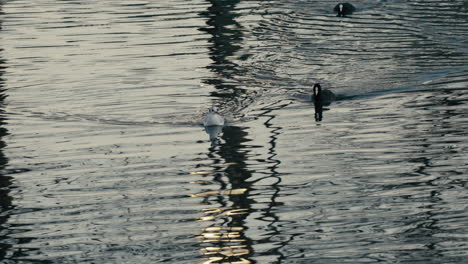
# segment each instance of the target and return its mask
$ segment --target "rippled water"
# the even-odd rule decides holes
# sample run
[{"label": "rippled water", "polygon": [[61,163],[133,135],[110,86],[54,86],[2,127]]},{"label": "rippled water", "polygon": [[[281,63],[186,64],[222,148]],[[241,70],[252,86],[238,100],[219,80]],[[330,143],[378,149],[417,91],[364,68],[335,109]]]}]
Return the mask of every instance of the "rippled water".
[{"label": "rippled water", "polygon": [[[355,1],[357,11],[349,17],[339,18],[332,11],[336,1],[249,1],[231,0],[89,1],[14,0],[0,2],[0,155],[0,263],[293,263],[464,263],[468,255],[468,174],[468,4],[465,0]],[[213,144],[200,122],[208,107],[217,103],[228,122]],[[339,100],[323,108],[322,121],[314,120],[315,108],[310,99],[315,81],[336,93]]]}]

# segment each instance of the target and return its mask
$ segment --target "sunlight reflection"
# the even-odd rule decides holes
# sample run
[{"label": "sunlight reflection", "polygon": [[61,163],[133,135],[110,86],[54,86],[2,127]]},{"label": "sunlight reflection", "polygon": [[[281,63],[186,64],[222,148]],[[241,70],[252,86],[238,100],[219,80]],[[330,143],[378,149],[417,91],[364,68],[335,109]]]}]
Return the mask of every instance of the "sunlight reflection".
[{"label": "sunlight reflection", "polygon": [[238,188],[240,189],[235,189],[220,191],[210,191],[199,193],[189,195],[192,197],[203,197],[221,195],[240,195],[246,193],[248,190],[245,188]]},{"label": "sunlight reflection", "polygon": [[193,172],[190,172],[191,175],[206,175],[214,173],[216,171],[197,171]]},{"label": "sunlight reflection", "polygon": [[199,263],[200,264],[237,264],[248,264],[253,262],[243,258],[240,258],[240,260],[236,261],[222,261],[226,258],[222,257],[212,257],[207,260]]},{"label": "sunlight reflection", "polygon": [[[249,213],[249,209],[242,209],[244,208],[236,209],[226,208],[223,210],[219,208],[212,208],[210,209],[205,209],[201,210],[207,215],[199,218],[198,217],[198,221],[214,221],[217,217],[228,216],[240,215]],[[208,227],[212,229],[220,228],[222,227]],[[236,229],[236,227],[229,227],[232,229]]]},{"label": "sunlight reflection", "polygon": [[[214,226],[203,229],[202,233],[195,236],[200,239],[202,244],[210,244],[210,246],[203,247],[201,250],[203,256],[211,256],[200,263],[252,263],[245,258],[240,258],[243,256],[245,257],[252,253],[244,243],[247,241],[241,237],[243,237],[242,233],[245,228],[241,227],[226,227]],[[215,243],[218,246],[214,246]]]}]

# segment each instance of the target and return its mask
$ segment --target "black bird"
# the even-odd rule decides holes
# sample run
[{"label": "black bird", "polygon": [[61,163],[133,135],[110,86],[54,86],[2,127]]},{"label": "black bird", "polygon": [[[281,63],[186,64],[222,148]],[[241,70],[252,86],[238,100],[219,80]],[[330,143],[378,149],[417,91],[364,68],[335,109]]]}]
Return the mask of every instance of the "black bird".
[{"label": "black bird", "polygon": [[351,15],[355,10],[356,9],[352,4],[348,3],[339,3],[334,7],[334,11],[337,12],[337,16],[340,17],[344,17],[348,15]]},{"label": "black bird", "polygon": [[321,86],[319,83],[315,83],[313,89],[313,94],[312,98],[314,102],[318,102],[320,101],[323,105],[327,106],[331,104],[332,101],[336,100],[336,95],[331,91],[326,89],[322,90]]},{"label": "black bird", "polygon": [[330,105],[332,101],[334,101],[336,98],[335,94],[329,90],[322,90],[320,83],[316,83],[315,85],[314,83],[312,99],[315,109],[315,119],[316,121],[320,121],[322,120],[324,107]]}]

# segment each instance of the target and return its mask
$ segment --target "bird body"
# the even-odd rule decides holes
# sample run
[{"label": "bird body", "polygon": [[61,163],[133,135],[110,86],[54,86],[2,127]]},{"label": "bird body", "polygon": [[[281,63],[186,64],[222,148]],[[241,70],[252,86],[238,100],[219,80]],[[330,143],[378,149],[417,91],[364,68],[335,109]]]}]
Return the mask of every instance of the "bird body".
[{"label": "bird body", "polygon": [[320,102],[321,103],[324,105],[329,105],[332,101],[336,100],[336,96],[332,91],[324,89],[325,90],[322,90],[321,85],[317,83],[317,84],[314,85],[313,90],[312,100],[316,103]]},{"label": "bird body", "polygon": [[339,3],[334,7],[334,11],[337,12],[337,16],[340,17],[344,17],[348,15],[351,15],[356,9],[352,4],[348,3]]},{"label": "bird body", "polygon": [[219,142],[218,137],[221,133],[223,129],[223,126],[215,125],[213,126],[205,126],[205,131],[209,136],[210,141],[212,146],[216,146],[218,143]]},{"label": "bird body", "polygon": [[216,111],[218,111],[216,106],[213,106],[209,108],[209,111],[205,116],[203,120],[203,124],[205,127],[214,126],[223,126],[224,124],[224,118]]},{"label": "bird body", "polygon": [[315,120],[318,121],[322,121],[323,115],[323,111],[328,109],[323,107],[332,104],[330,103],[336,99],[336,98],[335,94],[329,90],[322,90],[321,85],[317,83],[313,86],[313,91],[312,100],[314,104],[315,112]]}]

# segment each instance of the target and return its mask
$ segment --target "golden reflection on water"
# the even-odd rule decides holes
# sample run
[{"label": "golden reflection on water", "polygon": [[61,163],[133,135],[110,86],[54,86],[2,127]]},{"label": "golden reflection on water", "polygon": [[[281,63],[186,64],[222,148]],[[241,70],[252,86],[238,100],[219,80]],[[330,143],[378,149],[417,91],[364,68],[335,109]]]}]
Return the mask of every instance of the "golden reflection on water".
[{"label": "golden reflection on water", "polygon": [[241,189],[235,189],[219,191],[217,190],[210,191],[199,193],[189,195],[192,197],[203,197],[221,195],[234,195],[243,194],[247,192],[247,189],[243,188],[239,188]]},{"label": "golden reflection on water", "polygon": [[244,227],[229,227],[213,226],[211,227],[204,228],[200,234],[196,235],[202,245],[208,245],[200,249],[202,255],[207,257],[199,264],[214,263],[218,264],[223,263],[253,263],[245,257],[252,253],[246,243],[243,233],[245,229]]},{"label": "golden reflection on water", "polygon": [[[200,233],[194,235],[200,243],[200,253],[205,258],[198,264],[243,264],[254,263],[247,258],[252,254],[249,242],[244,233],[246,228],[242,226],[236,226],[235,223],[241,223],[244,221],[234,221],[232,217],[240,217],[245,218],[249,213],[250,209],[228,206],[216,207],[206,208],[201,210],[201,216],[196,220],[203,222],[212,222],[211,226],[203,228]],[[205,198],[213,196],[223,196],[228,199],[234,196],[245,195],[249,190],[245,188],[236,188],[238,189],[219,190],[215,190],[192,194],[189,196],[196,198]],[[225,225],[233,225],[231,226],[223,226]]]},{"label": "golden reflection on water", "polygon": [[193,171],[195,172],[190,172],[191,175],[206,175],[214,173],[216,171]]},{"label": "golden reflection on water", "polygon": [[246,259],[242,258],[241,257],[239,261],[229,261],[227,262],[222,260],[225,258],[221,257],[214,257],[199,263],[200,264],[247,264],[252,263],[252,262]]}]

